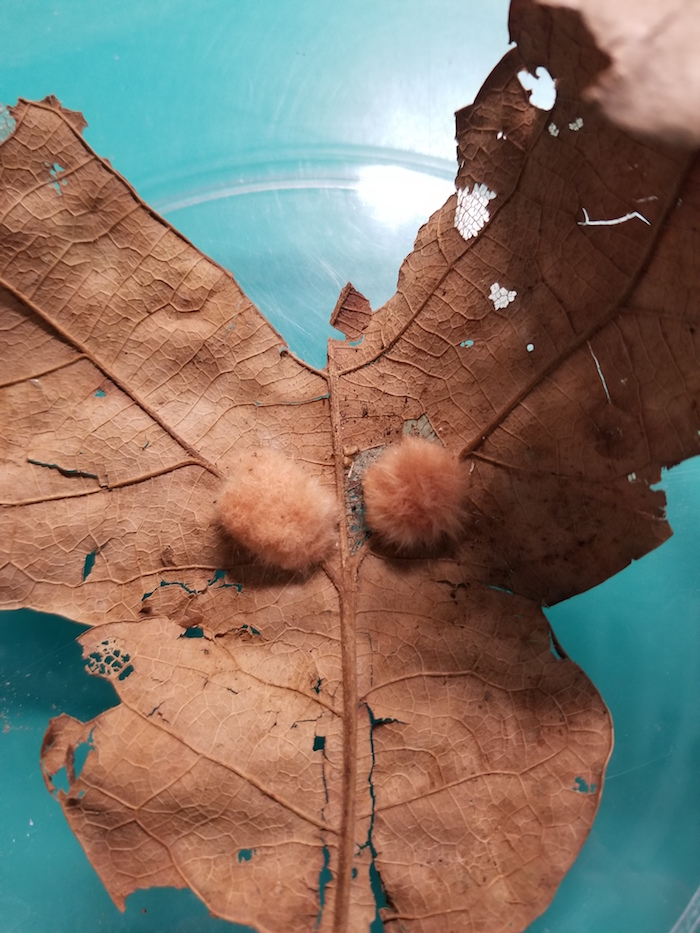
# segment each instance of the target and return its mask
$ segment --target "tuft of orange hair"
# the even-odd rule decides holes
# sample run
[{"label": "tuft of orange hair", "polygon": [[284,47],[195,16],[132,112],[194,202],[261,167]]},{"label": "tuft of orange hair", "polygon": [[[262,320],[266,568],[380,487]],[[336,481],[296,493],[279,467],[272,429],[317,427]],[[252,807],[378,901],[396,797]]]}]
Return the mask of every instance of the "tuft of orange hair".
[{"label": "tuft of orange hair", "polygon": [[465,497],[468,475],[465,466],[439,443],[407,435],[397,444],[393,445],[368,469],[363,481],[365,505],[365,517],[368,527],[377,533],[382,543],[401,553],[439,550],[460,538],[466,517]]},{"label": "tuft of orange hair", "polygon": [[257,449],[242,456],[232,471],[218,502],[219,521],[225,531],[265,563],[290,571],[307,570],[329,555],[336,543],[339,512],[335,497],[325,489],[296,462],[276,451],[268,449]]}]

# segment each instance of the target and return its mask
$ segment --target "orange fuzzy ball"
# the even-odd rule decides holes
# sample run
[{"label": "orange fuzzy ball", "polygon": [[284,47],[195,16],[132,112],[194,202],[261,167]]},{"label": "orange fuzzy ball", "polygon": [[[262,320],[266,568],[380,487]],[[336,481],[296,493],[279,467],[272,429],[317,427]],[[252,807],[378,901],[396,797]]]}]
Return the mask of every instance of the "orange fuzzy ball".
[{"label": "orange fuzzy ball", "polygon": [[246,547],[265,563],[293,571],[308,569],[328,556],[337,541],[338,507],[334,496],[325,489],[296,462],[273,450],[258,449],[243,456],[236,465],[219,499],[219,522],[228,534]]},{"label": "orange fuzzy ball", "polygon": [[438,549],[460,537],[465,519],[465,494],[467,475],[464,465],[438,443],[407,435],[399,444],[392,446],[368,469],[363,482],[366,524],[378,534],[382,542],[400,552]]}]

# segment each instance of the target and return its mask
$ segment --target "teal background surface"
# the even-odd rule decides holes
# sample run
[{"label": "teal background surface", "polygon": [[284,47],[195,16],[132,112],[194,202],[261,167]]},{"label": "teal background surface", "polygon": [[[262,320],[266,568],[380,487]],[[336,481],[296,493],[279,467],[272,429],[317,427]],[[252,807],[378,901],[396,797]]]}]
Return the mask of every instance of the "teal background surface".
[{"label": "teal background surface", "polygon": [[[53,93],[67,106],[83,111],[89,123],[85,138],[153,205],[200,248],[233,271],[240,283],[302,357],[323,366],[329,316],[341,287],[350,279],[377,307],[394,291],[400,262],[410,250],[417,228],[450,192],[454,172],[453,111],[471,101],[487,74],[507,48],[507,0],[351,0],[335,5],[315,0],[140,0],[55,0],[1,0],[0,100],[8,104]],[[700,882],[700,546],[700,459],[665,474],[674,539],[612,580],[548,612],[561,643],[593,679],[613,713],[617,737],[598,820],[582,852],[547,913],[529,928],[533,933],[689,933],[698,927],[692,917],[678,920]],[[203,933],[244,929],[212,918],[191,893],[151,890],[130,896],[123,916],[112,904],[43,783],[37,760],[47,720],[62,710],[85,720],[117,701],[110,685],[86,674],[74,639],[81,628],[65,620],[24,611],[0,614],[0,933],[74,933],[78,931]]]}]

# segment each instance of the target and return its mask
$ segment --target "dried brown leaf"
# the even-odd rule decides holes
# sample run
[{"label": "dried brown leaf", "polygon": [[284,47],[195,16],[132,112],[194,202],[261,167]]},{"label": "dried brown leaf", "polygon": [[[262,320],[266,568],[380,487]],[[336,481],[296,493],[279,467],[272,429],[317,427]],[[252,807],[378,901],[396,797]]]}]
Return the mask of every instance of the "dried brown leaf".
[{"label": "dried brown leaf", "polygon": [[[267,931],[366,931],[377,912],[372,886],[378,870],[386,896],[384,929],[416,933],[521,930],[546,907],[593,823],[612,742],[610,716],[592,684],[572,662],[556,657],[541,608],[600,582],[667,538],[663,494],[650,488],[662,468],[698,451],[700,381],[697,327],[698,171],[687,155],[668,147],[642,145],[602,121],[591,104],[561,92],[551,114],[533,109],[517,77],[524,63],[513,49],[487,80],[475,104],[458,114],[459,190],[422,230],[400,273],[397,295],[372,316],[356,294],[343,313],[362,340],[331,342],[327,371],[298,362],[230,277],[149,210],[122,178],[84,144],[78,123],[53,100],[17,105],[15,133],[0,147],[3,468],[0,585],[5,606],[49,609],[94,626],[80,639],[91,671],[112,679],[122,703],[85,725],[61,716],[48,728],[43,759],[47,783],[67,763],[71,788],[57,792],[71,825],[118,906],[136,888],[153,885],[190,886],[217,915]],[[216,499],[235,452],[260,442],[294,456],[347,503],[337,556],[306,576],[265,570],[227,542],[216,523]],[[471,469],[469,533],[457,553],[434,560],[394,560],[369,546],[361,516],[361,476],[377,452],[407,430],[436,436]],[[561,35],[545,63],[568,88],[578,67],[576,37]],[[74,749],[90,735],[94,746],[79,774],[71,772]]]}]

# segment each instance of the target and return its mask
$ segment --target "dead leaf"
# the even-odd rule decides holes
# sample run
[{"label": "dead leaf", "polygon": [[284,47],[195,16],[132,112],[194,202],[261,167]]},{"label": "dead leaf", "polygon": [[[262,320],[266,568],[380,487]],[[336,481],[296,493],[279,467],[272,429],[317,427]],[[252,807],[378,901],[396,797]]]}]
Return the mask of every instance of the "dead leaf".
[{"label": "dead leaf", "polygon": [[576,35],[579,48],[594,66],[590,71],[579,71],[577,78],[588,99],[598,102],[608,117],[624,129],[646,136],[658,137],[680,145],[697,146],[700,141],[700,69],[697,52],[700,41],[700,9],[697,3],[684,0],[616,0],[615,4],[604,0],[511,0],[511,37],[518,43],[525,62],[532,73],[550,54],[543,49],[547,43],[559,41],[550,34],[551,26]]},{"label": "dead leaf", "polygon": [[[85,145],[75,120],[54,101],[16,106],[17,130],[0,146],[3,376],[0,592],[7,607],[32,606],[94,625],[81,639],[89,669],[115,682],[122,704],[84,725],[64,716],[52,721],[42,755],[47,784],[65,763],[71,788],[57,792],[68,820],[118,906],[133,889],[152,885],[190,886],[216,915],[266,931],[365,931],[380,912],[387,932],[521,931],[546,907],[588,832],[598,805],[613,735],[608,712],[592,684],[572,662],[557,657],[541,607],[593,586],[667,538],[663,494],[651,488],[662,467],[698,452],[697,166],[670,147],[641,145],[603,121],[591,105],[561,93],[551,114],[532,108],[517,76],[524,63],[513,49],[488,78],[475,104],[458,114],[459,190],[419,233],[393,299],[373,315],[351,289],[337,307],[354,338],[331,343],[328,369],[320,372],[296,360],[231,278],[149,210],[120,176]],[[296,457],[329,489],[345,490],[347,520],[337,556],[308,577],[266,571],[226,543],[216,525],[216,496],[236,450],[261,442]],[[380,449],[406,431],[437,437],[469,463],[471,515],[468,537],[458,553],[440,560],[395,560],[370,548],[362,520],[361,475]],[[545,64],[570,88],[577,63],[575,40],[562,34]],[[79,774],[72,773],[74,750],[89,738],[93,746]]]}]

